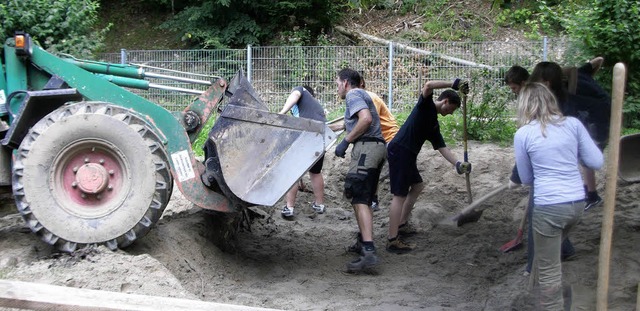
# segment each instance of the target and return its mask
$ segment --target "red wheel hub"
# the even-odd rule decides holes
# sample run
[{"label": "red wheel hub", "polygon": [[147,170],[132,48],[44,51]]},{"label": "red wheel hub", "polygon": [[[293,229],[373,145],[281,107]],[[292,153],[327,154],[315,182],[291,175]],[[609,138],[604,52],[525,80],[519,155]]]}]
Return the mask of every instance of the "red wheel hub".
[{"label": "red wheel hub", "polygon": [[75,146],[64,155],[59,163],[64,163],[61,168],[57,173],[62,182],[61,189],[65,194],[64,196],[77,204],[76,208],[87,207],[95,208],[103,206],[117,197],[123,185],[124,167],[117,154],[105,148],[101,148],[101,144],[97,142],[85,143],[87,142]]},{"label": "red wheel hub", "polygon": [[77,172],[75,178],[78,187],[85,193],[92,194],[96,194],[101,192],[106,189],[109,182],[109,175],[106,169],[101,165],[94,163],[87,163],[80,167]]}]

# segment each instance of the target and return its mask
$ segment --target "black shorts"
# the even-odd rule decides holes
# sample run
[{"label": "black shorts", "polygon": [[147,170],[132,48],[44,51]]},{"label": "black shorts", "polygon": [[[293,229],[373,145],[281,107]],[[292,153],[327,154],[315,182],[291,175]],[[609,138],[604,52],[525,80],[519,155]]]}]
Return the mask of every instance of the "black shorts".
[{"label": "black shorts", "polygon": [[391,142],[387,149],[388,154],[387,157],[389,164],[390,190],[393,195],[404,197],[408,195],[411,184],[412,185],[423,182],[417,167],[417,154],[415,154],[408,149],[401,146],[395,143]]},{"label": "black shorts", "polygon": [[317,161],[309,170],[310,173],[317,174],[321,173],[323,167],[324,155],[319,159]]}]

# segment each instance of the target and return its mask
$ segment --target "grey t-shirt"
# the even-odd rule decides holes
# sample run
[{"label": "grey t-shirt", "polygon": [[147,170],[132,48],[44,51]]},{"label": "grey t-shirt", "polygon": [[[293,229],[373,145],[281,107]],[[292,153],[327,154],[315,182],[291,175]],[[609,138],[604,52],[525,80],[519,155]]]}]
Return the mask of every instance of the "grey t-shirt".
[{"label": "grey t-shirt", "polygon": [[351,132],[354,128],[358,120],[357,113],[363,109],[369,109],[372,116],[372,122],[367,131],[357,139],[370,138],[380,139],[383,143],[384,141],[381,131],[379,115],[371,98],[364,90],[357,88],[349,91],[346,95],[345,102],[346,100],[345,121],[345,128],[347,132]]},{"label": "grey t-shirt", "polygon": [[326,119],[323,107],[318,100],[311,95],[304,87],[298,86],[293,89],[293,91],[299,91],[301,94],[301,96],[297,103],[299,111],[299,117],[311,119],[323,122],[326,122]]}]

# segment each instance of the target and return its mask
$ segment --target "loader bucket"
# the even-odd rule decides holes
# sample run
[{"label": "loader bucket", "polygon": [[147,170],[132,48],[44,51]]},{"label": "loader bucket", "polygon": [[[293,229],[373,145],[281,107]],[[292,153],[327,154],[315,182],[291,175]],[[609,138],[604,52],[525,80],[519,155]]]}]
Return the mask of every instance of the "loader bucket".
[{"label": "loader bucket", "polygon": [[323,122],[273,113],[269,112],[266,105],[262,103],[249,83],[243,76],[239,75],[232,81],[230,90],[233,94],[209,134],[209,143],[214,143],[222,173],[222,178],[230,190],[240,199],[250,204],[272,206],[297,182],[336,140],[336,135]]},{"label": "loader bucket", "polygon": [[640,133],[627,135],[620,138],[619,176],[623,180],[629,182],[636,182],[640,181]]}]

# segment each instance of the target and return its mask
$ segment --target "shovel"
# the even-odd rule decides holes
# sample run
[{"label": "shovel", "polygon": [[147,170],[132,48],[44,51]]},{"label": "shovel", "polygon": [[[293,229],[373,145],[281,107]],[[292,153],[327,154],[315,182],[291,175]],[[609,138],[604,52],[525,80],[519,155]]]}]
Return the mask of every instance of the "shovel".
[{"label": "shovel", "polygon": [[[497,187],[492,190],[463,209],[463,210],[451,219],[457,223],[459,227],[462,221],[470,222],[469,219],[475,221],[479,218],[482,212],[480,211],[475,211],[475,209],[487,200],[500,193],[507,189],[509,185],[505,184]],[[479,215],[474,220],[474,215]]]},{"label": "shovel", "polygon": [[[463,136],[464,152],[463,154],[464,162],[468,162],[468,146],[467,142],[468,138],[467,121],[467,95],[463,93]],[[475,222],[481,217],[482,211],[469,210],[469,212],[464,214],[460,214],[456,220],[457,222],[457,226],[461,226],[466,223]],[[470,179],[470,173],[465,173],[466,184],[466,188],[468,195],[468,202],[470,205],[473,201],[471,190]]]},{"label": "shovel", "polygon": [[523,234],[524,228],[526,222],[527,216],[529,209],[529,204],[525,209],[525,213],[523,216],[518,229],[517,233],[516,238],[508,242],[501,246],[499,250],[504,253],[514,250],[518,248],[522,245]]}]

